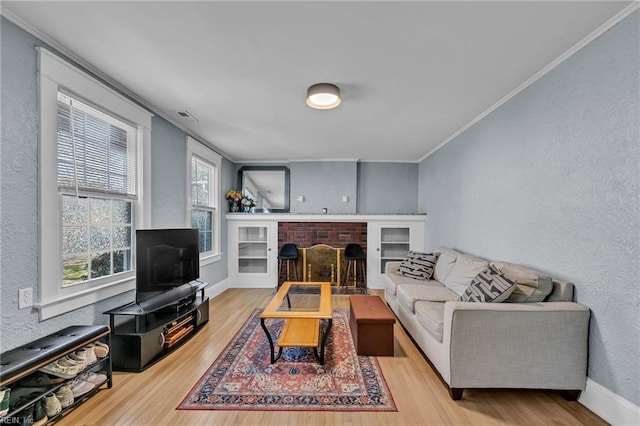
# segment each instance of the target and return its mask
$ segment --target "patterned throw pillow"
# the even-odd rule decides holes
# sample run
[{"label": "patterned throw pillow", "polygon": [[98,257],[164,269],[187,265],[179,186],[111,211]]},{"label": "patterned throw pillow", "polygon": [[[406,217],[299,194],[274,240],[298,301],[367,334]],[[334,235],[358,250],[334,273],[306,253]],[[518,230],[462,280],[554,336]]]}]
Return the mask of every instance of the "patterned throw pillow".
[{"label": "patterned throw pillow", "polygon": [[429,280],[433,274],[434,268],[439,254],[429,253],[422,253],[410,251],[405,259],[401,263],[397,272],[397,274],[411,278],[422,280]]},{"label": "patterned throw pillow", "polygon": [[507,277],[498,269],[492,265],[488,267],[473,278],[470,284],[459,300],[466,302],[483,302],[487,303],[491,302],[496,303],[506,300],[516,287],[516,281]]}]

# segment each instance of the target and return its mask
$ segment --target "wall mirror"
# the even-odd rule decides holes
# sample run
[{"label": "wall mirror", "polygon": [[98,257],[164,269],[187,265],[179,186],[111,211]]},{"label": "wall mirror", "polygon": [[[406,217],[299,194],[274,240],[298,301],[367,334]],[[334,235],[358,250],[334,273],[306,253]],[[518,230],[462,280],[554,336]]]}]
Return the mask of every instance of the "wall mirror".
[{"label": "wall mirror", "polygon": [[241,192],[256,202],[256,206],[254,210],[257,213],[287,213],[290,209],[290,171],[288,167],[282,166],[243,166],[238,171],[238,181]]}]

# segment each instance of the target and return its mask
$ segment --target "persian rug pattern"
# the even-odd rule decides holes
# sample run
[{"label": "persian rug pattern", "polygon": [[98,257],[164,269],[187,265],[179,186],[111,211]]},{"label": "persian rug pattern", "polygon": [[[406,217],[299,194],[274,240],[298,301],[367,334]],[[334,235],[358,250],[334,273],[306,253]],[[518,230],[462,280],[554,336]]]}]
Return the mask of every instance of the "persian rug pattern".
[{"label": "persian rug pattern", "polygon": [[[270,349],[259,319],[260,310],[256,310],[245,323],[204,375],[194,386],[177,409],[229,410],[277,410],[358,411],[398,411],[375,357],[357,356],[350,332],[347,310],[335,310],[332,329],[328,338],[324,366],[315,361],[312,348],[284,348],[281,358],[274,364],[270,364]],[[266,320],[266,325],[272,336],[279,336],[283,326],[283,320]],[[321,322],[321,330],[327,325]]]}]

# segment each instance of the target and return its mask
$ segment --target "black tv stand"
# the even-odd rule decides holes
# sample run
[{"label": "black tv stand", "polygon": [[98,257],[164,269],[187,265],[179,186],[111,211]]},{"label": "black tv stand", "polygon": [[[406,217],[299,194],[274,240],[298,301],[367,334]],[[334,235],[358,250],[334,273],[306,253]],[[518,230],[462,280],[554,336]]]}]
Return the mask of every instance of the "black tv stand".
[{"label": "black tv stand", "polygon": [[[120,371],[141,371],[163,358],[190,339],[209,321],[209,299],[205,298],[204,290],[208,283],[194,281],[140,303],[131,303],[106,312],[110,317],[110,324],[112,332],[111,347],[113,369]],[[116,318],[126,315],[127,319],[117,323]]]}]

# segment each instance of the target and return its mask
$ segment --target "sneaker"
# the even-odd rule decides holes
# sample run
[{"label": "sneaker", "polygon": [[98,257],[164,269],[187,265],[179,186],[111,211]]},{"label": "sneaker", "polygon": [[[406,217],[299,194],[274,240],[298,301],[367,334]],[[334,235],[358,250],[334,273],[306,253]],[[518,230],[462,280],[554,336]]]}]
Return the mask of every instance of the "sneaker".
[{"label": "sneaker", "polygon": [[87,361],[86,354],[86,350],[82,349],[81,349],[69,355],[68,354],[68,358],[75,361],[81,366],[80,371],[84,370],[88,364]]},{"label": "sneaker", "polygon": [[75,361],[67,357],[63,357],[39,369],[39,371],[48,374],[67,379],[71,379],[75,377],[84,367],[80,365]]},{"label": "sneaker", "polygon": [[40,373],[34,373],[19,381],[19,385],[23,387],[33,387],[50,386],[58,384],[63,382],[67,379],[64,378],[53,376],[39,372]]},{"label": "sneaker", "polygon": [[83,348],[86,352],[85,357],[86,355],[86,361],[87,365],[92,365],[96,363],[97,362],[97,358],[95,352],[95,344],[91,344],[84,347]]},{"label": "sneaker", "polygon": [[76,376],[80,372],[85,368],[84,362],[74,359],[69,355],[66,356],[55,361],[60,365],[69,368]]},{"label": "sneaker", "polygon": [[45,396],[45,405],[47,416],[52,417],[58,414],[62,411],[62,406],[59,399],[57,398],[55,394],[52,393]]},{"label": "sneaker", "polygon": [[33,421],[32,426],[41,426],[47,423],[48,419],[47,412],[45,406],[45,402],[43,399],[39,399],[34,403],[33,410]]},{"label": "sneaker", "polygon": [[73,404],[74,400],[74,396],[70,385],[62,385],[58,390],[55,395],[58,399],[60,403],[62,408],[65,408]]},{"label": "sneaker", "polygon": [[95,385],[93,383],[87,382],[83,380],[76,379],[70,383],[71,390],[74,398],[77,398],[85,394],[94,389]]},{"label": "sneaker", "polygon": [[6,416],[8,414],[10,402],[10,390],[11,389],[2,387],[1,389],[0,387],[0,417]]},{"label": "sneaker", "polygon": [[107,377],[105,374],[99,373],[87,373],[82,375],[78,376],[78,379],[84,381],[88,382],[94,385],[94,386],[99,385],[107,381]]},{"label": "sneaker", "polygon": [[96,341],[95,344],[94,349],[95,355],[99,358],[103,358],[107,356],[109,352],[109,346],[106,344],[100,341]]}]

